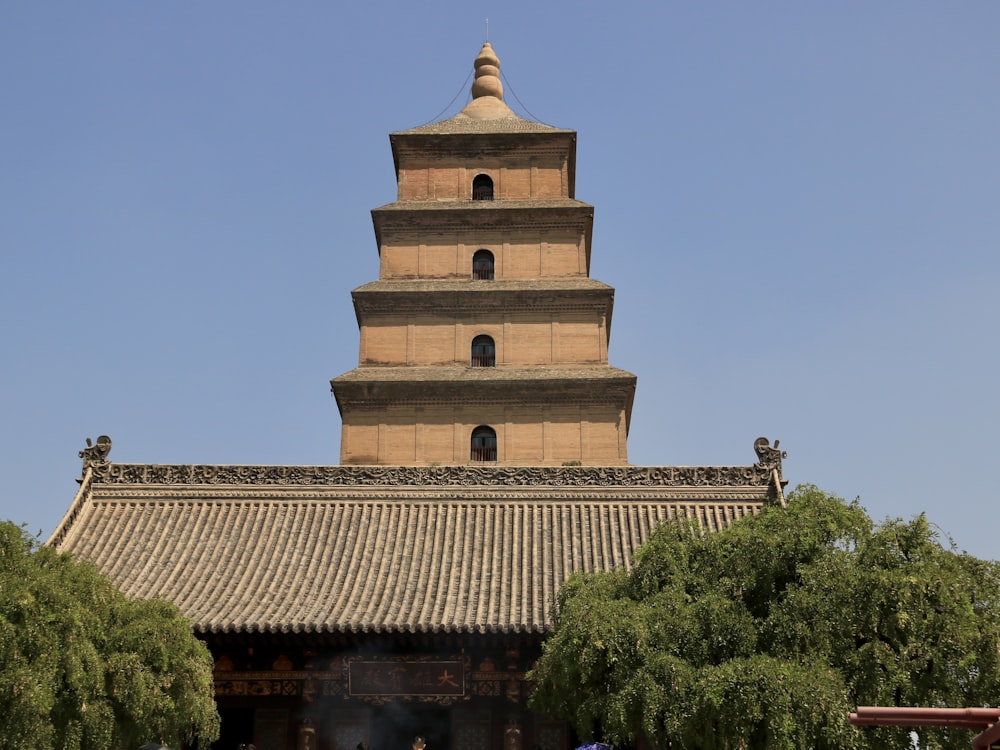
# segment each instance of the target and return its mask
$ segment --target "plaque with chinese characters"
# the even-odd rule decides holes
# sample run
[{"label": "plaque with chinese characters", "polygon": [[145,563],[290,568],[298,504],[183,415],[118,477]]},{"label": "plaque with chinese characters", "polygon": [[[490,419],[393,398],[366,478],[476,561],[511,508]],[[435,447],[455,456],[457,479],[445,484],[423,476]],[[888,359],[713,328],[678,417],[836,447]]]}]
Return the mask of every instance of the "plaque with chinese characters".
[{"label": "plaque with chinese characters", "polygon": [[463,660],[413,661],[377,661],[351,660],[348,665],[349,694],[356,697],[373,696],[454,697],[462,697],[465,693],[465,673]]}]

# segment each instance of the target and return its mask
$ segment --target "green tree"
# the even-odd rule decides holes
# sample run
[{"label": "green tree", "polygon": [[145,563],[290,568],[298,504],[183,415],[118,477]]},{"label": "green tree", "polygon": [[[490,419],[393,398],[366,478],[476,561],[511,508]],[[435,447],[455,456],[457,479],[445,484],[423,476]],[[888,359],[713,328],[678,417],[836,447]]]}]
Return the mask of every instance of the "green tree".
[{"label": "green tree", "polygon": [[1,522],[0,531],[0,750],[86,750],[133,749],[148,741],[161,741],[172,745],[199,740],[206,744],[219,738],[219,720],[214,701],[211,656],[176,607],[166,602],[129,599],[91,565],[41,545],[11,522]]},{"label": "green tree", "polygon": [[[943,546],[923,515],[906,522],[894,519],[875,525],[861,507],[804,485],[790,494],[787,508],[770,508],[715,534],[701,534],[695,526],[680,522],[663,524],[636,554],[630,569],[573,576],[557,600],[556,624],[531,675],[536,684],[532,707],[570,722],[580,735],[622,743],[644,734],[655,747],[678,749],[846,749],[910,747],[910,730],[901,728],[853,728],[846,719],[857,705],[962,707],[996,705],[1000,698],[1000,566]],[[970,730],[920,729],[920,744],[926,748],[969,748]]]}]

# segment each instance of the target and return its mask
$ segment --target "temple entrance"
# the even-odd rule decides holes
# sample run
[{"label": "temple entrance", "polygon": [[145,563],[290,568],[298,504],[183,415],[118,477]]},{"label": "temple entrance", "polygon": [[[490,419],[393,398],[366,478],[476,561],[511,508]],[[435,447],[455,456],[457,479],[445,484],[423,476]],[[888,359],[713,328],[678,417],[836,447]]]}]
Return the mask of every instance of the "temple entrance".
[{"label": "temple entrance", "polygon": [[221,722],[221,731],[219,739],[212,747],[226,750],[238,748],[241,744],[254,742],[254,710],[253,706],[241,707],[220,707],[219,711]]},{"label": "temple entrance", "polygon": [[428,750],[451,750],[451,733],[450,710],[439,706],[412,702],[393,702],[374,708],[372,715],[372,750],[410,750],[414,737],[419,735],[425,738]]}]

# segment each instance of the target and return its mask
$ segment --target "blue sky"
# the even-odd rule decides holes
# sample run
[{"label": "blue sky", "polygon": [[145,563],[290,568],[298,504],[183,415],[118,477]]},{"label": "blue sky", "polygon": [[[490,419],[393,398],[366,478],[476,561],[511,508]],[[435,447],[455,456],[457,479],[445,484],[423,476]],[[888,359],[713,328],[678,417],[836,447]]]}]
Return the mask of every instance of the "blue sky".
[{"label": "blue sky", "polygon": [[963,550],[994,559],[992,512],[996,506],[1000,290],[1000,44],[1000,3],[882,2],[531,3],[241,2],[4,3],[0,8],[0,308],[5,324],[0,331],[0,514],[49,535],[73,499],[85,437],[109,434],[117,462],[164,463],[336,464],[340,421],[327,381],[357,365],[358,336],[349,290],[378,277],[377,256],[369,210],[396,197],[388,134],[452,114],[468,99],[467,79],[489,15],[490,40],[501,59],[509,104],[522,115],[579,132],[577,198],[596,205],[592,276],[617,288],[610,361],[640,377],[629,441],[631,463],[646,465],[750,464],[757,435],[780,439],[790,483],[811,483],[862,503],[876,519],[924,513]]}]

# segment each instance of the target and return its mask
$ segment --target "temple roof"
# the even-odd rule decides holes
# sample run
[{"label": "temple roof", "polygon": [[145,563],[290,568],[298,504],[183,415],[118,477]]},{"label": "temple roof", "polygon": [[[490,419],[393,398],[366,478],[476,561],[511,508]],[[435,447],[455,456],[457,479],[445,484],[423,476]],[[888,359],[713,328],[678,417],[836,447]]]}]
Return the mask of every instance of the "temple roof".
[{"label": "temple roof", "polygon": [[76,499],[49,543],[61,550],[91,560],[130,596],[174,601],[200,633],[287,632],[543,632],[551,628],[556,592],[571,573],[629,566],[632,554],[657,524],[670,517],[691,518],[712,532],[780,497],[776,474],[770,467],[616,467],[606,468],[190,466],[104,464],[88,470]]}]

